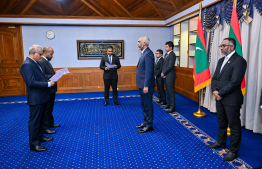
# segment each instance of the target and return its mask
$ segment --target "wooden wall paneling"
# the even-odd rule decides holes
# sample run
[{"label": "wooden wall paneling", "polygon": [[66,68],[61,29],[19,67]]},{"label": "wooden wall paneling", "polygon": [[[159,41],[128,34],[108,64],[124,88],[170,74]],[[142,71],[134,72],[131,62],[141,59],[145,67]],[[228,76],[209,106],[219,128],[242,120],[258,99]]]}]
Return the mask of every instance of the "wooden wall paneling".
[{"label": "wooden wall paneling", "polygon": [[[70,73],[65,75],[57,82],[58,88],[58,93],[91,92],[99,92],[104,91],[103,70],[97,67],[89,67],[87,68],[68,68],[70,72]],[[118,71],[118,90],[136,90],[138,89],[136,85],[136,66],[122,66]],[[55,68],[55,70],[59,70],[61,68]]]},{"label": "wooden wall paneling", "polygon": [[193,69],[186,68],[180,67],[175,67],[175,69],[177,77],[175,81],[175,91],[193,100],[198,102],[199,98],[198,92],[196,93],[194,93],[194,86],[193,73]]}]

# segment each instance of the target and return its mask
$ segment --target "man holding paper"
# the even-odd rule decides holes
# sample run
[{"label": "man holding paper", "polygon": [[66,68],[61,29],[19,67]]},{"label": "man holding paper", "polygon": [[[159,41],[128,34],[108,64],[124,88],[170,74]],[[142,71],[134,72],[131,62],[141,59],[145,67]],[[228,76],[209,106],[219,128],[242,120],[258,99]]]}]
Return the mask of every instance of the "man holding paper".
[{"label": "man holding paper", "polygon": [[119,57],[114,55],[113,52],[113,48],[112,46],[108,46],[107,49],[107,55],[103,56],[101,59],[100,65],[100,69],[104,70],[103,78],[104,80],[104,100],[105,98],[104,106],[106,106],[108,105],[109,97],[109,91],[110,85],[111,85],[113,92],[113,94],[114,104],[119,105],[117,98],[118,99],[117,83],[118,79],[117,68],[118,70],[121,66],[119,59]]},{"label": "man holding paper", "polygon": [[[51,130],[49,129],[51,128],[58,127],[61,125],[59,124],[54,124],[54,118],[52,114],[55,101],[55,97],[57,89],[57,85],[56,82],[54,86],[50,88],[50,98],[47,103],[46,107],[44,109],[44,115],[43,132],[46,134],[53,134],[57,131]],[[46,46],[46,47],[43,48],[43,54],[40,61],[38,62],[44,70],[47,79],[50,79],[55,73],[55,72],[50,62],[53,57],[54,51],[51,47]]]}]

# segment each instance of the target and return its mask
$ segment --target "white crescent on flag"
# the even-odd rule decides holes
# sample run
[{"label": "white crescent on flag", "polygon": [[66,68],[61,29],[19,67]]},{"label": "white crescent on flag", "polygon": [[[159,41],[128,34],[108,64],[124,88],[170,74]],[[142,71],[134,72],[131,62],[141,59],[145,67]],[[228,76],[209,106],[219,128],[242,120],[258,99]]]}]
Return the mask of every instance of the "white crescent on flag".
[{"label": "white crescent on flag", "polygon": [[197,47],[196,46],[196,50],[200,50],[203,51],[201,48]]}]

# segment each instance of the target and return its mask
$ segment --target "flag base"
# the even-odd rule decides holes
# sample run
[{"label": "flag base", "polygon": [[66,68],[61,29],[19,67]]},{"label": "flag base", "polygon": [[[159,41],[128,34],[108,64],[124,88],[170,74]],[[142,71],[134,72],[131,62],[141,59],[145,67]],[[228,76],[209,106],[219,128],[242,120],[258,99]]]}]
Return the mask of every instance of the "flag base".
[{"label": "flag base", "polygon": [[231,131],[228,125],[227,132],[227,136],[231,137],[229,136],[231,136]]},{"label": "flag base", "polygon": [[198,109],[198,111],[193,113],[194,116],[200,118],[202,118],[206,116],[206,114],[200,111],[202,110]]}]

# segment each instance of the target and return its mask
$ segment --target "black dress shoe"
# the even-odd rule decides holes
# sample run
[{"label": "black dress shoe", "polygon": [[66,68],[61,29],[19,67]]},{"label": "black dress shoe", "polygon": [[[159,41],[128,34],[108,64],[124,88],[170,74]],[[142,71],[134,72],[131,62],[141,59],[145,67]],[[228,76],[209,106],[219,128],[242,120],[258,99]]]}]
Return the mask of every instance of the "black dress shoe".
[{"label": "black dress shoe", "polygon": [[214,143],[209,145],[208,144],[208,148],[215,148],[213,149],[220,148],[225,149],[226,147],[226,145],[222,145],[217,142]]},{"label": "black dress shoe", "polygon": [[165,113],[171,113],[176,111],[173,109],[169,109],[165,111],[167,112]]},{"label": "black dress shoe", "polygon": [[171,107],[167,105],[163,106],[165,105],[161,106],[161,108],[165,109],[169,109]]},{"label": "black dress shoe", "polygon": [[56,133],[56,131],[48,129],[42,131],[44,132],[42,133],[47,134],[52,134]]},{"label": "black dress shoe", "polygon": [[53,140],[53,138],[51,137],[45,137],[45,136],[39,141],[42,142],[48,142]]},{"label": "black dress shoe", "polygon": [[158,104],[162,102],[159,100],[154,102],[157,103],[158,103]]},{"label": "black dress shoe", "polygon": [[114,103],[115,105],[119,105],[118,101],[115,101]]},{"label": "black dress shoe", "polygon": [[104,102],[104,106],[107,106],[108,104],[108,102]]},{"label": "black dress shoe", "polygon": [[146,126],[142,123],[141,125],[138,125],[134,127],[138,129],[139,128],[144,128]]},{"label": "black dress shoe", "polygon": [[60,124],[53,124],[49,126],[52,128],[60,127]]},{"label": "black dress shoe", "polygon": [[223,158],[224,161],[232,161],[238,157],[238,154],[237,153],[233,153],[229,151]]},{"label": "black dress shoe", "polygon": [[166,102],[162,102],[159,104],[163,105],[166,105]]},{"label": "black dress shoe", "polygon": [[35,146],[30,146],[30,150],[32,150],[38,152],[42,152],[47,150],[47,148],[40,146],[42,145],[39,145]]},{"label": "black dress shoe", "polygon": [[153,127],[145,127],[137,131],[140,133],[144,133],[148,132],[153,131]]}]

